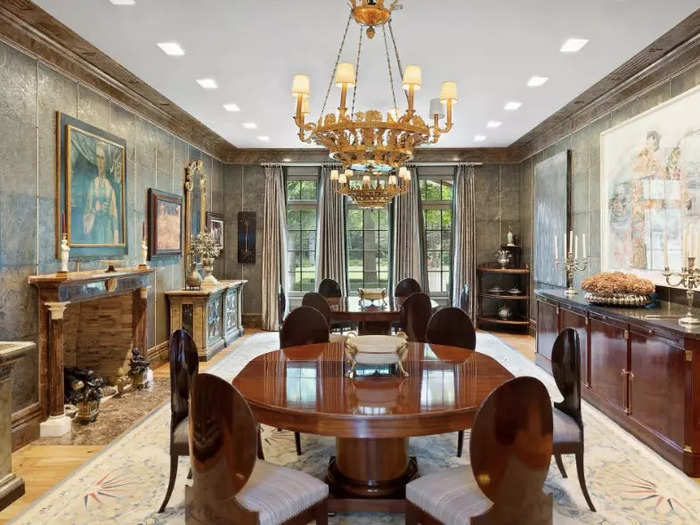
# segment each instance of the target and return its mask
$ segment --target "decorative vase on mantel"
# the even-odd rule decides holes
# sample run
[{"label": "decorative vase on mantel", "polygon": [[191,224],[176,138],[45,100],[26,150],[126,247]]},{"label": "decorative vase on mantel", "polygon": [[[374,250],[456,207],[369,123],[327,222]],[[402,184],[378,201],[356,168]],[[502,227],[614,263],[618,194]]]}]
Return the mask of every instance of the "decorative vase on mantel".
[{"label": "decorative vase on mantel", "polygon": [[217,279],[213,276],[213,270],[214,258],[206,257],[202,257],[202,269],[204,273],[204,276],[202,280],[202,286],[215,286],[219,284]]}]

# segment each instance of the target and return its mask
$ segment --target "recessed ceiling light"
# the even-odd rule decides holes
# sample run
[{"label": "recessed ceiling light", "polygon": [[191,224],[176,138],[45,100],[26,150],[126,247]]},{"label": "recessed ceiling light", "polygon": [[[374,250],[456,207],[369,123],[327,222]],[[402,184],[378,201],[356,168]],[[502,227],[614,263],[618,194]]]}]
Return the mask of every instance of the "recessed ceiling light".
[{"label": "recessed ceiling light", "polygon": [[110,0],[110,1],[113,5],[124,6],[131,6],[135,4],[135,0]]},{"label": "recessed ceiling light", "polygon": [[185,53],[182,47],[176,42],[163,42],[156,44],[166,55],[173,56],[183,56]]},{"label": "recessed ceiling light", "polygon": [[502,123],[503,122],[499,121],[492,120],[487,122],[487,127],[490,128],[496,128],[502,125]]},{"label": "recessed ceiling light", "polygon": [[237,104],[233,103],[228,103],[223,105],[223,106],[226,111],[233,112],[239,112],[240,110],[239,106]]},{"label": "recessed ceiling light", "polygon": [[270,137],[268,136],[257,136],[258,140],[265,142],[269,141],[270,139]]},{"label": "recessed ceiling light", "polygon": [[291,162],[292,159],[287,157],[286,157],[282,159],[284,163],[285,162]]},{"label": "recessed ceiling light", "polygon": [[522,103],[517,101],[510,101],[505,104],[504,109],[508,111],[514,111],[519,109],[522,105]]},{"label": "recessed ceiling light", "polygon": [[588,39],[574,38],[570,38],[561,46],[560,51],[563,53],[575,53],[579,51],[588,43]]},{"label": "recessed ceiling light", "polygon": [[532,87],[539,87],[543,85],[548,81],[548,77],[544,77],[535,75],[530,78],[527,83],[527,86]]},{"label": "recessed ceiling light", "polygon": [[197,82],[202,88],[207,89],[215,89],[219,88],[217,83],[214,79],[210,78],[204,78],[202,79],[198,79],[196,80]]},{"label": "recessed ceiling light", "polygon": [[474,142],[481,142],[485,141],[487,137],[483,135],[475,135],[474,138]]},{"label": "recessed ceiling light", "polygon": [[252,122],[245,122],[242,124],[244,128],[249,129],[256,129],[257,127],[256,123]]}]

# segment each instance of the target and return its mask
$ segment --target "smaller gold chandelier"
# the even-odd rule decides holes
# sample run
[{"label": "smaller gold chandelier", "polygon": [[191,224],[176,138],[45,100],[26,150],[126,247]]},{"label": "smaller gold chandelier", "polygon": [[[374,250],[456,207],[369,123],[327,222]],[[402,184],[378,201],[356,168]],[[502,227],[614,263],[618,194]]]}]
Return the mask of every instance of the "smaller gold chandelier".
[{"label": "smaller gold chandelier", "polygon": [[405,166],[398,169],[398,176],[392,173],[379,170],[370,173],[366,171],[360,180],[352,180],[354,173],[352,169],[346,169],[342,172],[331,170],[330,178],[333,189],[336,193],[349,196],[359,208],[384,208],[396,196],[408,192],[410,187],[411,173]]}]

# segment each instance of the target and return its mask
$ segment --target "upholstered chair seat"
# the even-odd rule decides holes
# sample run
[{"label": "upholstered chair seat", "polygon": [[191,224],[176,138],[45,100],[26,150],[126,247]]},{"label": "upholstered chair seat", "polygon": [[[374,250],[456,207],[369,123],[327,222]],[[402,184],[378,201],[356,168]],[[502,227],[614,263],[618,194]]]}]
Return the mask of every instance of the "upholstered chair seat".
[{"label": "upholstered chair seat", "polygon": [[189,420],[189,416],[177,424],[173,432],[172,444],[173,452],[180,456],[184,456],[189,455],[188,430]]},{"label": "upholstered chair seat", "polygon": [[414,505],[420,508],[446,525],[463,525],[467,522],[465,517],[482,515],[492,506],[491,501],[482,493],[477,484],[470,466],[464,466],[422,476],[406,486],[406,499]]},{"label": "upholstered chair seat", "polygon": [[570,416],[557,408],[553,408],[553,443],[557,446],[564,446],[568,444],[573,445],[579,445],[582,441],[582,432],[577,422]]},{"label": "upholstered chair seat", "polygon": [[248,481],[236,496],[239,503],[249,510],[259,512],[259,525],[276,525],[290,519],[327,498],[329,492],[328,485],[318,479],[303,472],[276,465],[263,461],[258,460]]}]

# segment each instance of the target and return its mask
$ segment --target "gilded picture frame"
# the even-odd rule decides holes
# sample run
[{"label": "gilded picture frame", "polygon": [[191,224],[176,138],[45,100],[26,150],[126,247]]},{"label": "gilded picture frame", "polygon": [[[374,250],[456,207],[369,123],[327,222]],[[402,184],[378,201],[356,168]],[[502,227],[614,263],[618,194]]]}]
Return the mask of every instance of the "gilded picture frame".
[{"label": "gilded picture frame", "polygon": [[154,188],[148,188],[148,242],[149,260],[162,257],[182,256],[183,250],[183,237],[182,233],[184,214],[182,197],[178,195],[161,191]]},{"label": "gilded picture frame", "polygon": [[56,246],[56,258],[60,256],[59,252],[62,235],[66,234],[71,251],[71,259],[94,258],[124,255],[128,253],[128,241],[127,188],[128,178],[126,161],[127,143],[124,139],[57,111],[57,166]]}]

